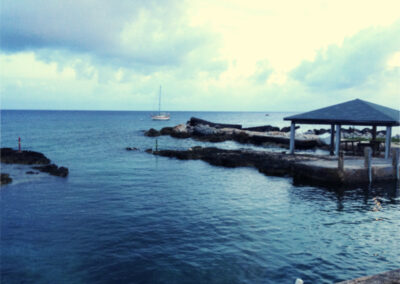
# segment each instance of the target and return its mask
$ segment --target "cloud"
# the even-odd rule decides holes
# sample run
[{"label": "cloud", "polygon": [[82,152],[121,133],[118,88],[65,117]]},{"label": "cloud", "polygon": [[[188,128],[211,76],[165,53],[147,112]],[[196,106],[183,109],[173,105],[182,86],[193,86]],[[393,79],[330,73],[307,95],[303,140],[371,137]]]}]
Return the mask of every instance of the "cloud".
[{"label": "cloud", "polygon": [[185,10],[185,2],[171,0],[167,1],[150,0],[146,1],[119,1],[115,2],[103,0],[97,1],[48,1],[44,0],[32,1],[14,1],[4,0],[0,11],[1,25],[1,48],[3,52],[10,53],[29,51],[35,51],[41,60],[63,62],[72,57],[84,58],[94,64],[105,64],[120,67],[131,68],[144,73],[149,73],[157,71],[161,68],[175,68],[185,63],[194,54],[202,54],[201,58],[196,61],[200,67],[215,69],[212,65],[217,61],[216,56],[199,52],[216,41],[217,37],[201,28],[189,25]]},{"label": "cloud", "polygon": [[274,70],[270,65],[268,60],[259,60],[256,65],[256,69],[254,73],[251,77],[251,78],[254,82],[258,84],[262,84],[266,83],[268,79],[273,72]]},{"label": "cloud", "polygon": [[396,52],[400,50],[400,21],[386,28],[376,27],[363,30],[351,37],[344,40],[342,46],[332,45],[325,49],[318,51],[314,61],[304,61],[290,73],[291,77],[301,82],[307,86],[315,90],[340,90],[357,87],[362,85],[369,81],[372,77],[385,71],[388,59]]}]

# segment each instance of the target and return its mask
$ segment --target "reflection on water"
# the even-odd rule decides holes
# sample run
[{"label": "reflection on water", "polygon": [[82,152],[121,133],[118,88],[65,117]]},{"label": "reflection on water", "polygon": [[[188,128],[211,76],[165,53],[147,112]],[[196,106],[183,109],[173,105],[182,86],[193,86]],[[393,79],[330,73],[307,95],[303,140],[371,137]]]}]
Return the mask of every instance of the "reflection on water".
[{"label": "reflection on water", "polygon": [[[1,278],[6,283],[34,282],[49,283],[109,283],[113,282],[160,283],[170,282],[215,283],[293,283],[296,278],[302,278],[307,283],[329,283],[384,271],[400,267],[400,208],[399,185],[392,183],[353,188],[331,188],[294,184],[291,178],[268,177],[251,168],[227,169],[213,166],[201,161],[183,161],[150,155],[143,150],[154,147],[154,139],[144,137],[141,130],[173,125],[186,121],[193,115],[209,120],[230,123],[240,123],[254,119],[254,125],[265,124],[265,114],[249,113],[172,113],[169,124],[152,122],[145,112],[34,112],[26,111],[2,112],[2,146],[15,146],[16,137],[21,136],[25,148],[43,152],[55,163],[70,168],[70,175],[64,179],[45,174],[25,175],[26,166],[2,166],[2,171],[7,170],[14,179],[13,184],[1,187]],[[209,144],[187,139],[178,140],[170,137],[159,137],[158,143],[161,148],[183,148]],[[226,147],[244,147],[233,142],[226,142]],[[141,151],[125,151],[126,146],[137,147]]]}]

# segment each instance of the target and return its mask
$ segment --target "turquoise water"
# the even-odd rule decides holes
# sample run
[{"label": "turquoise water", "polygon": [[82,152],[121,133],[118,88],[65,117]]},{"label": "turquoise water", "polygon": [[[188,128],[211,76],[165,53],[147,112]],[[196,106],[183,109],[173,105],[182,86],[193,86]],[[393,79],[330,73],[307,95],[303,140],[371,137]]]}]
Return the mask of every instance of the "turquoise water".
[{"label": "turquoise water", "polygon": [[[282,120],[286,113],[272,113],[267,117],[262,113],[197,113],[181,112],[171,113],[172,120],[168,122],[153,122],[148,112],[18,111],[1,111],[1,147],[16,147],[20,135],[23,148],[42,152],[58,165],[69,167],[70,175],[65,179],[44,174],[26,175],[26,166],[2,165],[2,172],[9,172],[14,179],[12,184],[1,187],[1,283],[289,283],[294,283],[295,278],[301,278],[307,283],[327,283],[400,268],[400,187],[394,184],[378,185],[362,188],[343,188],[335,191],[311,186],[294,186],[290,178],[267,177],[250,168],[230,169],[215,167],[201,161],[182,161],[149,155],[144,150],[155,146],[155,138],[144,137],[142,130],[177,125],[194,116],[209,120],[253,126],[267,124],[287,126]],[[196,145],[213,145],[188,139],[180,140],[169,137],[159,137],[158,142],[160,148],[180,149]],[[247,147],[233,142],[226,142],[216,145],[226,148]],[[381,207],[375,212],[375,197],[381,202]],[[127,146],[136,147],[141,151],[125,151]]]}]

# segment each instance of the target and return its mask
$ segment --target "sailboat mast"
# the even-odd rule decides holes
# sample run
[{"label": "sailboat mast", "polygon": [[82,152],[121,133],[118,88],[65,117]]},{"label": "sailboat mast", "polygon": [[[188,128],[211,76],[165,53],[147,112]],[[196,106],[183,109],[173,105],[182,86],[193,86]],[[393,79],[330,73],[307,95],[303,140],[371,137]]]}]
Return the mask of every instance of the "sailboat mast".
[{"label": "sailboat mast", "polygon": [[159,116],[161,113],[161,86],[160,84],[159,95]]}]

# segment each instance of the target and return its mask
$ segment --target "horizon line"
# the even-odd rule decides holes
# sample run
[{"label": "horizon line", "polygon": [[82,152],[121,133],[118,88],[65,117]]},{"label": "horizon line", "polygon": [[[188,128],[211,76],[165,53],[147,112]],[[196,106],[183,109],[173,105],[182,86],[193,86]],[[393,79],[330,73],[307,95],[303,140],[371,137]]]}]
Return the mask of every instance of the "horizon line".
[{"label": "horizon line", "polygon": [[[156,112],[158,111],[150,110],[123,110],[101,109],[27,109],[29,108],[25,109],[8,108],[6,109],[0,108],[0,111],[91,111],[96,112],[94,111],[111,112]],[[172,110],[163,112],[219,112],[244,112],[265,113],[269,113],[290,112],[298,112],[296,111],[289,111],[275,110],[271,111],[265,110],[267,111],[245,110]]]}]

